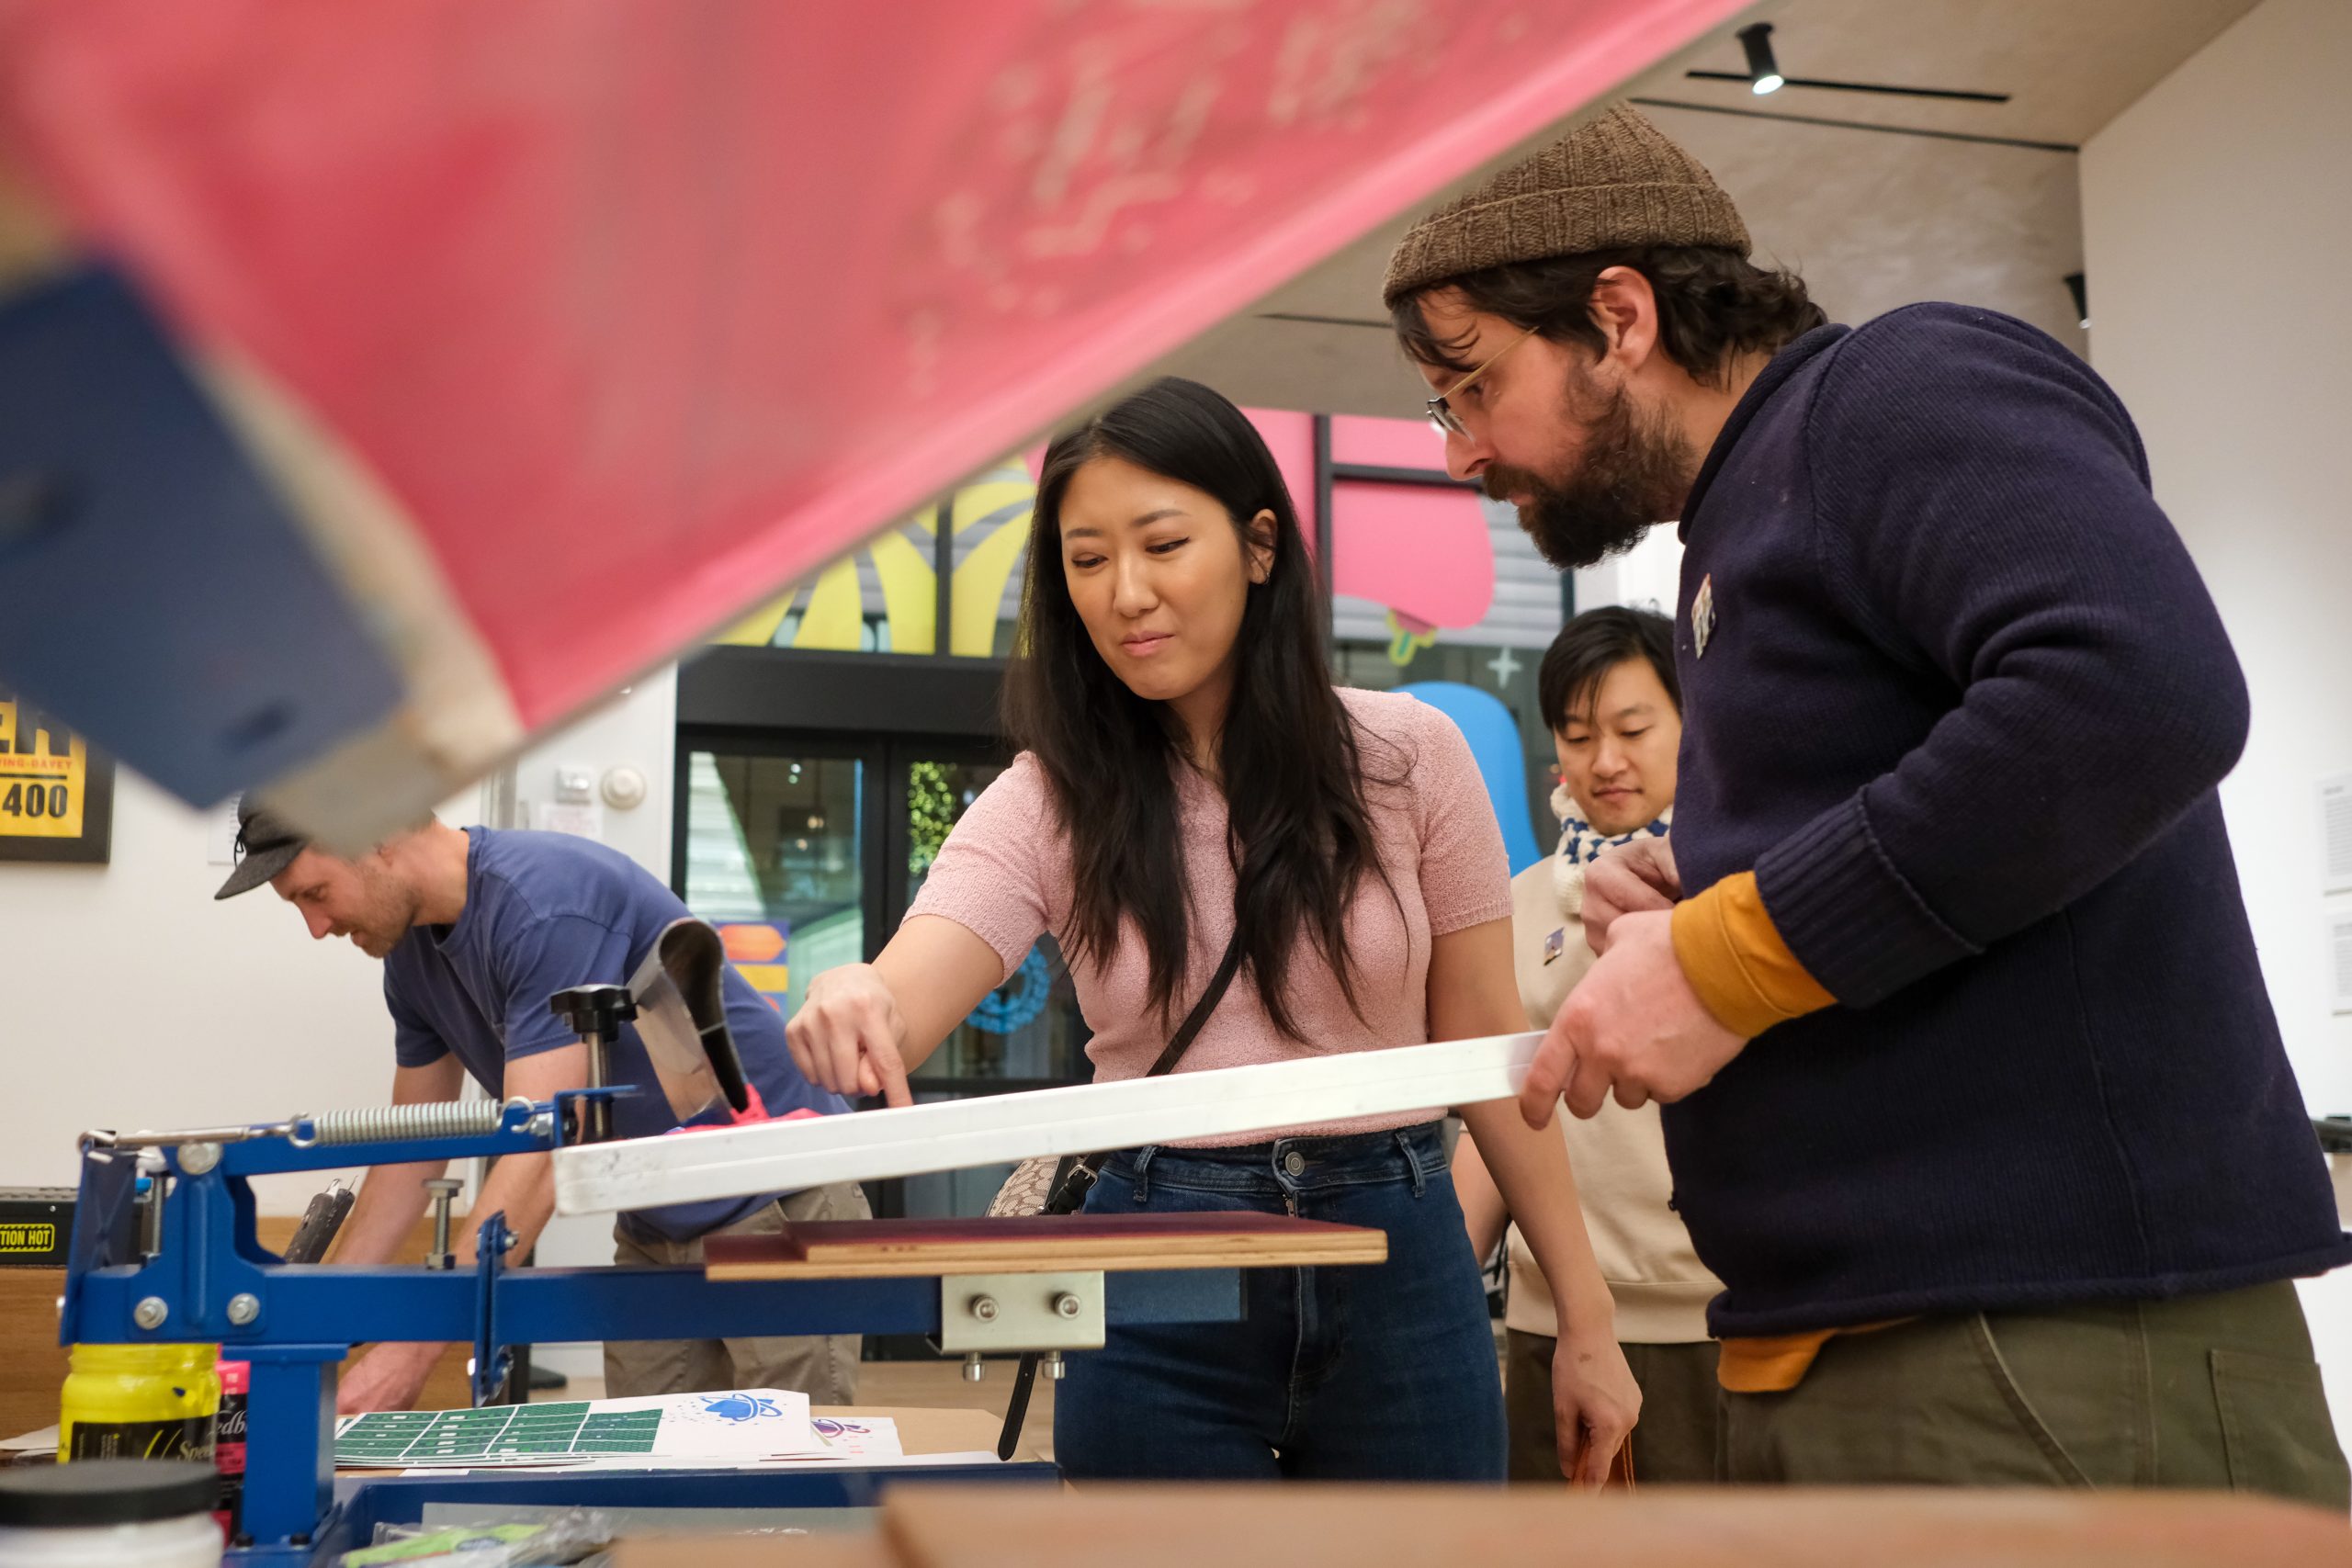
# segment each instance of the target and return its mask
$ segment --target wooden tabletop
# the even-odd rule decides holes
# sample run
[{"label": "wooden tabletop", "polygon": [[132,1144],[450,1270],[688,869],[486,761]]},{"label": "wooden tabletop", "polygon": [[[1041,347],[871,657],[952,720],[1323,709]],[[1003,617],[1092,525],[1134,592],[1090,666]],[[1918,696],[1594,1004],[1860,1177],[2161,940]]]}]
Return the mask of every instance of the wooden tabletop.
[{"label": "wooden tabletop", "polygon": [[709,1237],[706,1244],[706,1274],[716,1280],[874,1277],[961,1273],[1016,1273],[1379,1264],[1386,1259],[1386,1237],[1379,1230],[1251,1213],[1208,1213],[815,1222],[792,1224],[774,1235]]},{"label": "wooden tabletop", "polygon": [[877,1532],[808,1540],[802,1555],[772,1541],[631,1542],[616,1553],[617,1568],[748,1568],[775,1562],[821,1568],[1036,1568],[1040,1564],[1115,1564],[1119,1568],[1200,1568],[1203,1563],[1265,1563],[1285,1568],[1428,1568],[1434,1562],[1497,1568],[1570,1562],[1583,1568],[2244,1568],[2247,1563],[2341,1568],[2352,1563],[2352,1536],[2343,1518],[2313,1508],[2252,1497],[2177,1493],[2087,1494],[2055,1491],[1651,1488],[1595,1497],[1556,1486],[1202,1486],[900,1487],[887,1497]]}]

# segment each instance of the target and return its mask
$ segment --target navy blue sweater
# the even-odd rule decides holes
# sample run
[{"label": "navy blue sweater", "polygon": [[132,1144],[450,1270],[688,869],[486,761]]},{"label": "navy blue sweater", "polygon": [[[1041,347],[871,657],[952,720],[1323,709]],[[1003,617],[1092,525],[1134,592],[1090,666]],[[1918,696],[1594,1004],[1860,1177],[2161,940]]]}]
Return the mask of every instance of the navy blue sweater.
[{"label": "navy blue sweater", "polygon": [[[1784,1333],[1926,1313],[2211,1291],[2324,1270],[2352,1258],[2263,984],[2215,790],[2245,743],[2248,694],[2219,617],[2183,545],[2153,500],[2137,433],[2114,392],[2053,340],[2006,316],[1949,305],[1918,305],[1863,325],[1816,329],[1779,354],[1737,404],[1685,505],[1677,649],[1686,712],[1673,841],[1687,890],[1749,868],[1782,939],[1840,1005],[1767,1031],[1703,1090],[1664,1111],[1678,1206],[1705,1262],[1726,1284],[1709,1318],[1722,1337]],[[1713,610],[1702,652],[1691,602],[1705,584]]]}]

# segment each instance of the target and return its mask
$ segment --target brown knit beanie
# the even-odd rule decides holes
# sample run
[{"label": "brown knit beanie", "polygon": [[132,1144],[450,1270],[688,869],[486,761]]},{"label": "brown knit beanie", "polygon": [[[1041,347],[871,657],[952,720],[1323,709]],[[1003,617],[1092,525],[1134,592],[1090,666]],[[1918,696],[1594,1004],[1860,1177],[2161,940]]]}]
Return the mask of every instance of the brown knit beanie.
[{"label": "brown knit beanie", "polygon": [[1391,257],[1382,294],[1388,306],[1425,287],[1499,265],[1623,247],[1656,245],[1727,247],[1747,255],[1751,239],[1732,201],[1700,163],[1630,107],[1618,103],[1555,142],[1429,214],[1408,231]]}]

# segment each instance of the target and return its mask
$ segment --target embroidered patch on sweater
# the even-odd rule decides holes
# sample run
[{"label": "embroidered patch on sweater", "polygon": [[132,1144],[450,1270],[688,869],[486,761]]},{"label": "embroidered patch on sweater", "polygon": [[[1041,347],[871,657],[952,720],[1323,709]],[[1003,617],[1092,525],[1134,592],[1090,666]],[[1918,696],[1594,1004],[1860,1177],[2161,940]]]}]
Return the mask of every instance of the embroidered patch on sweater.
[{"label": "embroidered patch on sweater", "polygon": [[1702,658],[1711,637],[1715,618],[1711,573],[1704,577],[1692,603],[1691,614],[1694,640],[1694,657]]}]

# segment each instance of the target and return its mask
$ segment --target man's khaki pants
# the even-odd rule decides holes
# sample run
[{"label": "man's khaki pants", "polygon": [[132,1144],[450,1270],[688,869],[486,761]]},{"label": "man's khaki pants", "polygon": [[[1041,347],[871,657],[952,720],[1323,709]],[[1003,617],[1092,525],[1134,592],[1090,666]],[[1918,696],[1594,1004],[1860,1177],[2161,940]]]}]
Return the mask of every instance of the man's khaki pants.
[{"label": "man's khaki pants", "polygon": [[2267,1494],[2346,1512],[2348,1477],[2294,1287],[2285,1282],[2170,1300],[2105,1302],[1929,1318],[1831,1338],[1797,1388],[1782,1393],[1724,1393],[1721,1478],[1736,1483],[2023,1485],[2204,1488]]},{"label": "man's khaki pants", "polygon": [[[854,1334],[817,1337],[768,1337],[690,1340],[605,1342],[605,1397],[616,1398],[744,1388],[774,1388],[805,1393],[814,1405],[854,1404],[862,1337]],[[840,1183],[786,1196],[714,1235],[775,1235],[789,1221],[861,1220],[871,1216],[862,1191],[854,1183]],[[641,1266],[699,1266],[705,1259],[703,1242],[639,1241],[616,1225],[616,1264]]]}]

